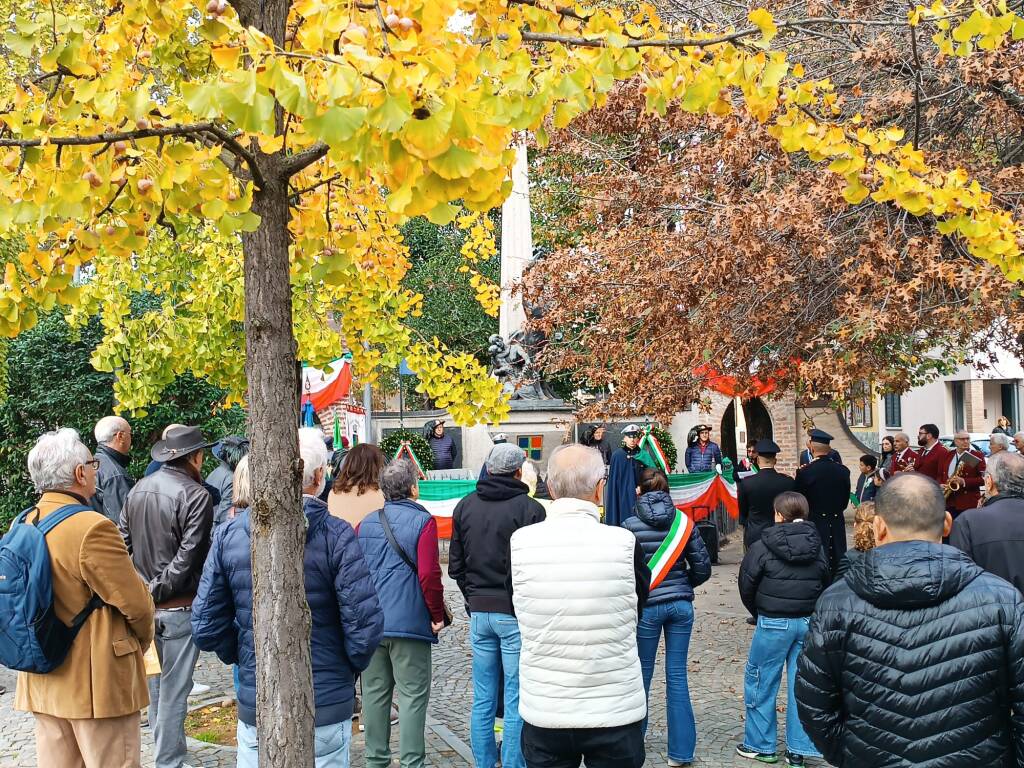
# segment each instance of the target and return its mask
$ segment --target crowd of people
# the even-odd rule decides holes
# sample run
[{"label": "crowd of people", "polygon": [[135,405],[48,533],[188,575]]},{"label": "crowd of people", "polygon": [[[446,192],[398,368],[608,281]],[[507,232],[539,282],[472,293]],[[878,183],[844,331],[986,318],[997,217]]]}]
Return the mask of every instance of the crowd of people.
[{"label": "crowd of people", "polygon": [[[775,470],[780,447],[768,439],[750,446],[750,467],[736,484],[745,550],[737,588],[755,626],[745,669],[742,758],[779,763],[776,697],[786,674],[785,763],[793,767],[820,756],[837,765],[1024,765],[1024,570],[1018,548],[1024,537],[1024,456],[1003,449],[987,459],[973,453],[966,433],[957,433],[955,450],[943,448],[934,425],[923,425],[915,452],[905,434],[896,435],[889,455],[861,457],[853,550],[847,551],[844,513],[851,498],[851,476],[821,430],[809,432],[806,461],[793,479]],[[496,440],[474,492],[460,500],[453,515],[448,569],[467,605],[474,698],[469,717],[473,760],[479,768],[637,767],[643,765],[654,662],[664,637],[668,765],[687,766],[696,758],[697,725],[689,693],[687,661],[695,617],[695,590],[711,575],[711,557],[691,518],[674,506],[666,473],[634,460],[640,429],[626,429],[624,447],[607,458],[597,447],[569,442],[548,456],[545,499],[536,499],[537,473],[518,446]],[[34,713],[40,766],[140,766],[141,712],[146,706],[156,768],[185,768],[187,757],[184,722],[199,652],[208,650],[234,669],[239,767],[257,766],[259,748],[248,442],[235,436],[212,445],[198,428],[172,424],[151,450],[154,470],[133,484],[127,471],[132,432],[126,421],[112,416],[96,425],[96,456],[70,428],[43,434],[28,455],[28,469],[40,499],[15,522],[45,528],[56,619],[76,630],[55,669],[20,674],[15,708]],[[397,722],[400,765],[422,767],[434,645],[453,617],[444,597],[436,521],[419,502],[418,468],[360,443],[334,464],[320,430],[299,429],[306,539],[303,557],[315,705],[315,763],[320,768],[349,766],[354,715],[364,731],[367,767],[391,766],[391,727]],[[213,447],[220,465],[204,479],[204,458]],[[633,495],[608,492],[617,476]],[[701,429],[695,451],[713,454]]]}]

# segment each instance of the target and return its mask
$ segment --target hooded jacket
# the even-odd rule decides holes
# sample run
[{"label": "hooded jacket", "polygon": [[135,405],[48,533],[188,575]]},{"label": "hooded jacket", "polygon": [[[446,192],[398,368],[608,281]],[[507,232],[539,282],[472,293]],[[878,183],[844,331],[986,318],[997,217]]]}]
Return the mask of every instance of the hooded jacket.
[{"label": "hooded jacket", "polygon": [[776,618],[796,618],[810,616],[814,611],[816,601],[829,584],[830,573],[817,529],[813,524],[802,520],[773,526],[764,530],[761,538],[750,547],[742,562],[739,577],[740,596],[745,606],[752,615]]},{"label": "hooded jacket", "polygon": [[470,611],[513,614],[512,598],[507,588],[509,577],[509,541],[515,530],[545,520],[545,508],[529,496],[529,487],[512,475],[489,475],[477,483],[477,490],[460,500],[453,513],[453,529],[449,552],[449,575],[457,582]]},{"label": "hooded jacket", "polygon": [[910,541],[888,544],[869,551],[853,563],[847,575],[823,593],[812,618],[799,664],[796,691],[800,719],[813,742],[833,766],[959,768],[966,765],[1007,768],[1024,765],[1024,598],[1010,583],[985,572],[957,549],[932,542]]},{"label": "hooded jacket", "polygon": [[[693,529],[682,554],[659,585],[651,591],[647,603],[651,605],[680,599],[692,601],[694,597],[694,588],[707,581],[711,574],[710,557],[699,533]],[[665,539],[677,514],[684,514],[675,508],[670,494],[662,491],[653,491],[640,496],[636,505],[634,515],[623,521],[622,526],[633,533],[642,548],[645,562],[649,563]]]},{"label": "hooded jacket", "polygon": [[[302,501],[307,524],[304,558],[305,591],[312,621],[310,644],[313,678],[316,726],[331,725],[351,718],[355,701],[354,677],[367,667],[383,633],[383,614],[361,549],[351,525],[329,514],[325,503],[307,495]],[[239,665],[238,718],[251,726],[256,724],[256,661],[254,648],[250,513],[247,508],[218,528],[193,607],[192,616],[193,640],[201,650],[214,651],[224,663]]]}]

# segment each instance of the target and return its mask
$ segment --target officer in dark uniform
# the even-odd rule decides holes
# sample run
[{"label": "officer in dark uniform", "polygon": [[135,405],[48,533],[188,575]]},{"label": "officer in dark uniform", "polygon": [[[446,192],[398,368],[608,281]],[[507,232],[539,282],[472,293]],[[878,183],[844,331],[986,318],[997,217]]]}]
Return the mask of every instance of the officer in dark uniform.
[{"label": "officer in dark uniform", "polygon": [[815,429],[810,432],[810,449],[813,459],[811,463],[797,472],[793,490],[803,494],[808,502],[811,520],[818,528],[824,549],[833,573],[847,550],[845,512],[850,500],[851,484],[849,469],[829,458],[832,436],[821,430]]},{"label": "officer in dark uniform", "polygon": [[744,526],[744,551],[760,540],[763,531],[775,523],[773,502],[776,496],[783,492],[792,491],[794,487],[794,479],[775,470],[777,455],[780,450],[778,445],[770,439],[761,439],[756,444],[755,449],[757,453],[760,471],[739,481],[737,485],[737,493],[739,513],[739,524]]}]

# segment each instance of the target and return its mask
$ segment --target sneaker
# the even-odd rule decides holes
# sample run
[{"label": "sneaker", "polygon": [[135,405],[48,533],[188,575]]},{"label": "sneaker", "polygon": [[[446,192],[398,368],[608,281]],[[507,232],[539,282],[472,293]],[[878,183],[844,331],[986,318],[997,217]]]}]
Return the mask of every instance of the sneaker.
[{"label": "sneaker", "polygon": [[692,766],[692,762],[684,762],[675,760],[671,758],[668,758],[668,765],[671,768],[685,768],[689,766]]},{"label": "sneaker", "polygon": [[778,763],[778,756],[774,753],[761,753],[754,750],[741,743],[737,745],[736,752],[739,756],[760,762],[770,764]]},{"label": "sneaker", "polygon": [[786,764],[792,768],[804,768],[805,764],[804,757],[801,755],[787,751],[785,755]]},{"label": "sneaker", "polygon": [[189,697],[193,697],[200,696],[207,693],[211,690],[210,686],[203,684],[195,682],[189,694]]}]

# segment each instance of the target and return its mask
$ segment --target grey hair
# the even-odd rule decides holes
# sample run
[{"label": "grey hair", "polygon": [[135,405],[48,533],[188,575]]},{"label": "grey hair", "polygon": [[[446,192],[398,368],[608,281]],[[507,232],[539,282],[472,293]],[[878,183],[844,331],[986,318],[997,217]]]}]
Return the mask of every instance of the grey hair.
[{"label": "grey hair", "polygon": [[248,454],[240,459],[236,467],[233,475],[232,498],[232,504],[237,509],[242,509],[251,506],[251,489]]},{"label": "grey hair", "polygon": [[532,461],[526,459],[521,468],[521,481],[529,487],[531,495],[535,492],[538,482],[538,473]]},{"label": "grey hair", "polygon": [[1020,454],[1004,451],[993,457],[987,462],[986,471],[998,490],[999,495],[1016,496],[1024,496],[1024,458]]},{"label": "grey hair", "polygon": [[117,416],[105,416],[96,423],[94,430],[94,436],[97,444],[105,444],[111,442],[118,432],[130,431],[130,427],[128,423],[124,418]]},{"label": "grey hair", "polygon": [[1014,435],[1014,439],[1015,439],[1019,438],[1024,439],[1024,431],[1019,431]]},{"label": "grey hair", "polygon": [[551,454],[548,465],[547,486],[553,498],[573,498],[588,500],[593,496],[596,487],[605,474],[605,466],[600,452],[595,448],[574,444],[566,444],[558,447]]},{"label": "grey hair", "polygon": [[311,487],[315,484],[315,476],[318,470],[323,470],[327,466],[328,454],[322,430],[313,427],[299,428],[299,451],[303,464],[303,489]]},{"label": "grey hair", "polygon": [[92,457],[90,450],[81,441],[76,430],[69,428],[65,428],[45,433],[38,438],[35,445],[28,454],[27,463],[30,476],[37,492],[70,489],[76,485],[75,471],[77,467],[90,461]]},{"label": "grey hair", "polygon": [[381,473],[379,486],[385,500],[392,501],[410,498],[413,489],[418,484],[418,475],[413,463],[406,459],[400,459],[385,466]]},{"label": "grey hair", "polygon": [[1002,433],[994,433],[990,435],[990,444],[995,444],[1000,446],[1003,451],[1008,450],[1010,446],[1010,437]]}]

